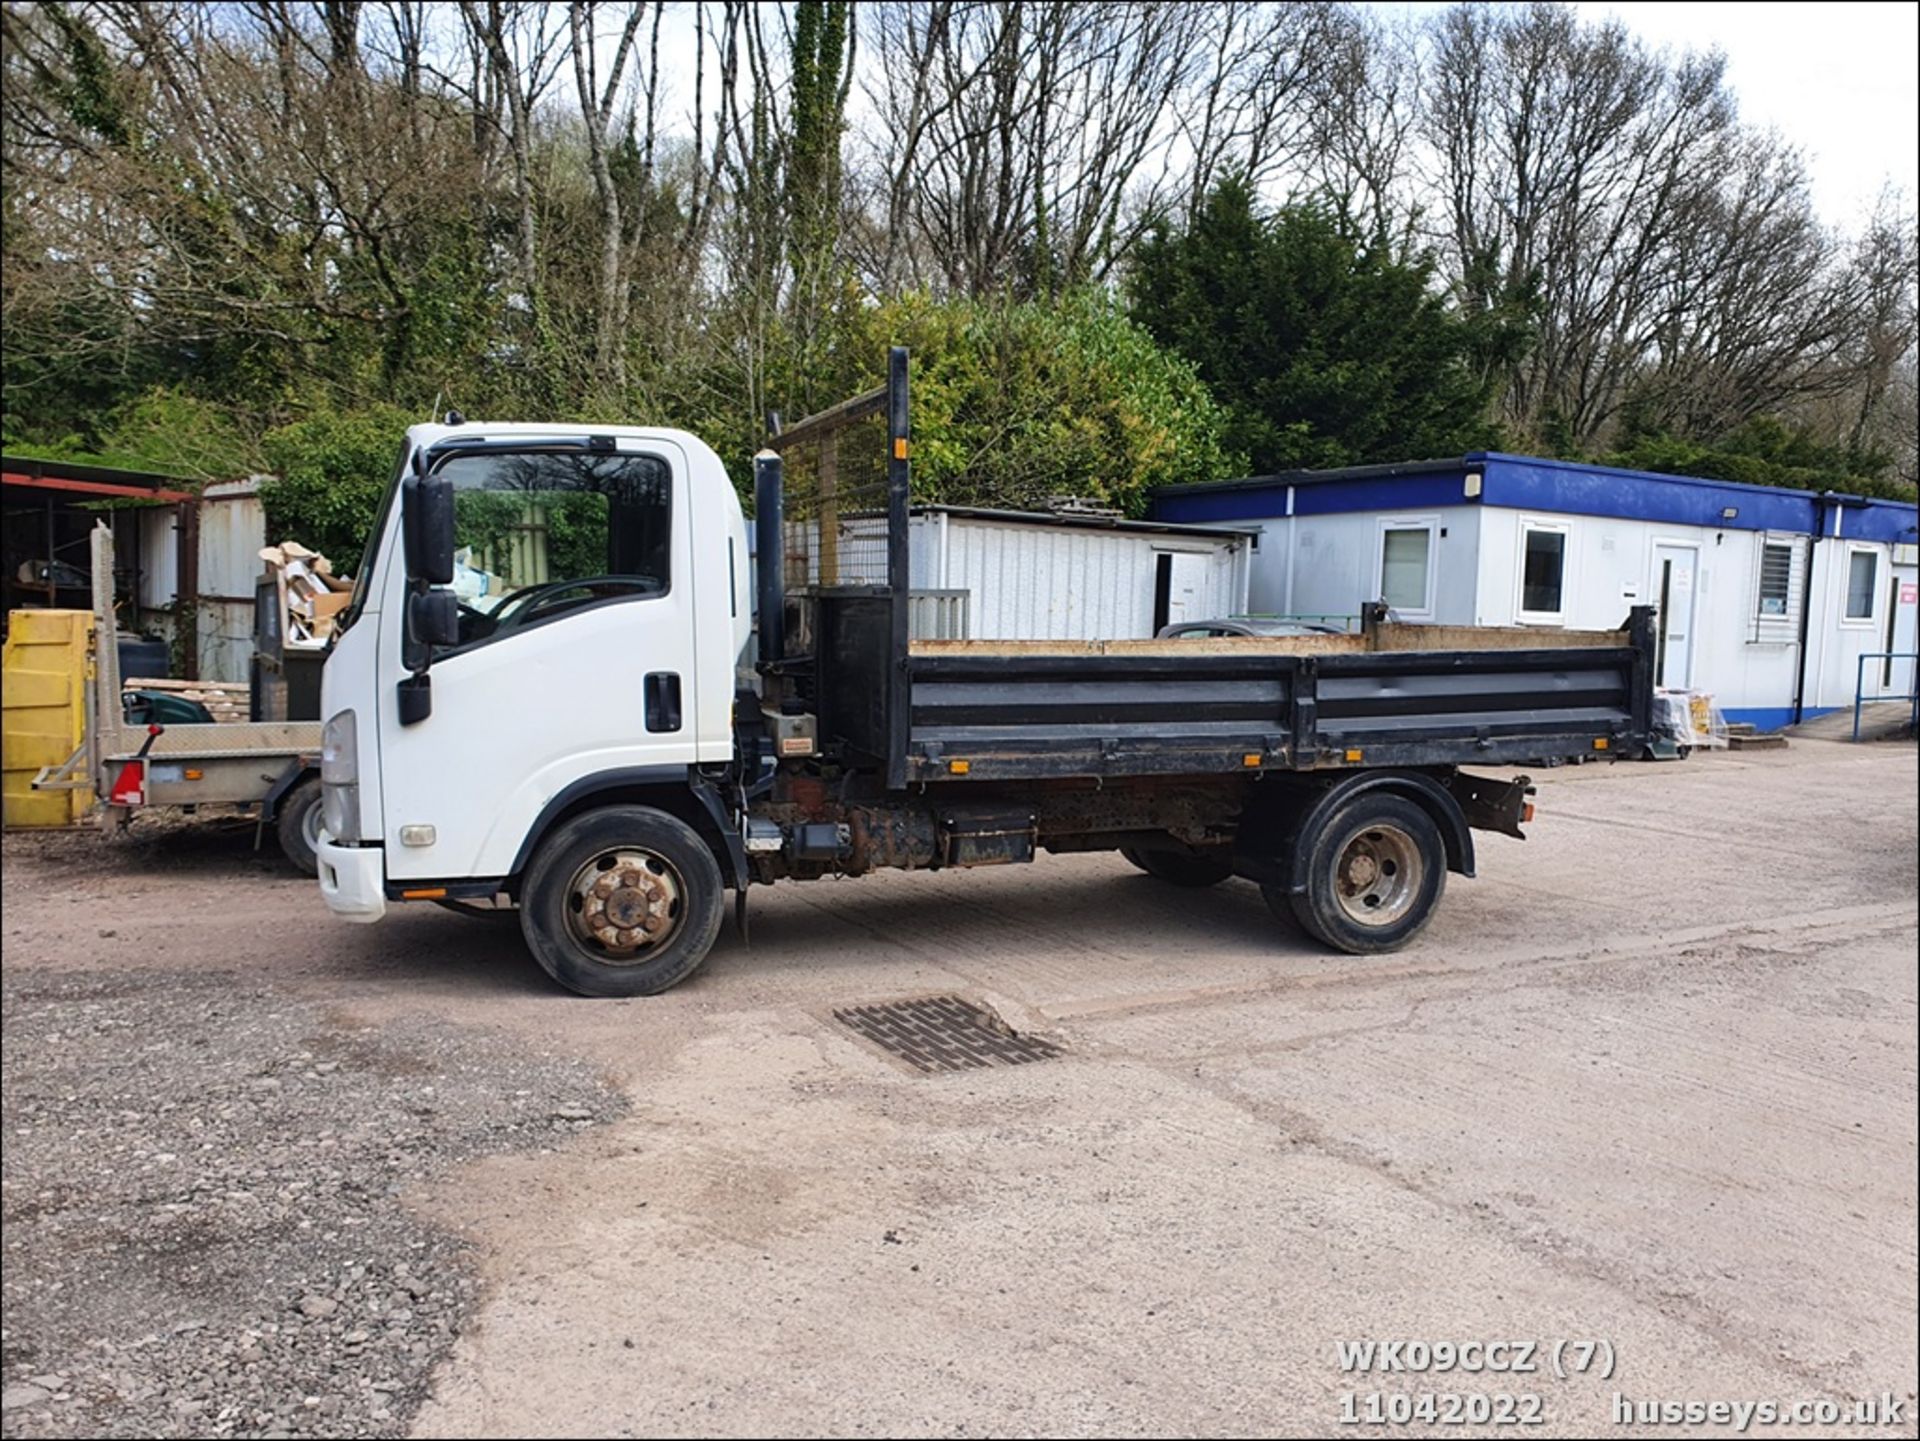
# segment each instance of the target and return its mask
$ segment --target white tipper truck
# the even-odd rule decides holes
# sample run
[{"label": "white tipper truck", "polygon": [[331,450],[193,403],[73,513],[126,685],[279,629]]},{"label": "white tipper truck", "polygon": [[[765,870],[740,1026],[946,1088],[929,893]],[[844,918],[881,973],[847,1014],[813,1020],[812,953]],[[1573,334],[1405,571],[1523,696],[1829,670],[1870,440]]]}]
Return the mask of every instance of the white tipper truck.
[{"label": "white tipper truck", "polygon": [[[884,416],[884,482],[860,493],[834,465],[784,472],[780,454],[756,456],[755,571],[742,507],[720,458],[682,430],[579,424],[424,424],[409,430],[324,670],[318,873],[326,904],[341,918],[375,923],[398,901],[516,913],[531,954],[558,983],[588,996],[652,995],[693,973],[717,939],[729,890],[743,934],[749,885],[874,871],[1032,862],[1040,852],[1114,850],[1164,883],[1201,888],[1237,875],[1258,882],[1275,913],[1322,943],[1355,953],[1395,950],[1417,935],[1439,902],[1447,874],[1474,874],[1473,827],[1517,835],[1532,812],[1526,778],[1475,777],[1459,767],[1638,756],[1651,731],[1652,613],[1636,608],[1618,632],[1456,630],[1395,624],[1374,606],[1356,634],[1052,644],[909,640],[907,357],[895,349],[886,385],[815,420]],[[757,607],[757,688],[738,684]]]}]

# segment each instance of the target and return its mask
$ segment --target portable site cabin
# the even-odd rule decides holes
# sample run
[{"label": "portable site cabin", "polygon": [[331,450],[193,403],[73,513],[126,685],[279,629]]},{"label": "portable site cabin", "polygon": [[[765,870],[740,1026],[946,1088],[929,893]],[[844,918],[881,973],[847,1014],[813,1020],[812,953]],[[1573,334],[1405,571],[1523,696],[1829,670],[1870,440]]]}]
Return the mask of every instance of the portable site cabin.
[{"label": "portable site cabin", "polygon": [[[1148,639],[1169,623],[1239,614],[1246,609],[1253,536],[1246,528],[1186,525],[1083,513],[1033,513],[944,505],[913,506],[908,526],[912,634],[919,639],[1033,640]],[[883,518],[864,516],[839,521],[829,570],[884,581]],[[809,549],[824,545],[816,525],[787,526],[788,573],[818,575],[820,561]]]},{"label": "portable site cabin", "polygon": [[[1447,460],[1279,475],[1165,488],[1155,495],[1155,516],[1174,522],[1254,527],[1260,535],[1251,557],[1249,611],[1293,616],[1354,613],[1366,599],[1384,599],[1402,620],[1439,624],[1583,629],[1615,627],[1635,603],[1660,606],[1658,684],[1710,692],[1729,719],[1772,729],[1852,704],[1864,654],[1916,650],[1916,510],[1913,504],[1649,473],[1483,452]],[[1878,659],[1864,664],[1866,692],[1912,693],[1915,662]]]}]

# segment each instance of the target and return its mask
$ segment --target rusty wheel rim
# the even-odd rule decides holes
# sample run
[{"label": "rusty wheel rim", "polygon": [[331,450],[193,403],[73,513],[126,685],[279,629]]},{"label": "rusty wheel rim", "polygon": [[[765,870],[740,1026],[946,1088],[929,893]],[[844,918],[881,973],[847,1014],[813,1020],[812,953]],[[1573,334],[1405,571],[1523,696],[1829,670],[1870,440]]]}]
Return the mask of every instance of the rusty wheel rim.
[{"label": "rusty wheel rim", "polygon": [[666,858],[645,849],[627,847],[600,853],[578,869],[568,886],[568,924],[574,938],[612,964],[642,962],[677,935],[685,913],[683,878]]},{"label": "rusty wheel rim", "polygon": [[1403,919],[1412,906],[1424,881],[1424,862],[1418,845],[1407,832],[1389,823],[1364,828],[1351,836],[1341,850],[1334,875],[1334,894],[1344,913],[1357,924],[1369,927],[1388,927]]}]

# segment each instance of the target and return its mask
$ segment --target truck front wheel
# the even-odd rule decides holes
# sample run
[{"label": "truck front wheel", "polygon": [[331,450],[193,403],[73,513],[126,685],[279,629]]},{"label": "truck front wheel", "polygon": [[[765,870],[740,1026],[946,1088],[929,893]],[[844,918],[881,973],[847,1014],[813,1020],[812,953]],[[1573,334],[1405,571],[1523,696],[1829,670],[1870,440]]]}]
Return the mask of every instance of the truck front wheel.
[{"label": "truck front wheel", "polygon": [[1191,888],[1209,887],[1223,881],[1233,874],[1230,860],[1170,851],[1146,850],[1128,847],[1119,852],[1128,862],[1151,876],[1173,885]]},{"label": "truck front wheel", "polygon": [[1436,823],[1421,806],[1403,796],[1368,792],[1333,814],[1313,835],[1300,838],[1306,849],[1305,891],[1296,893],[1276,884],[1262,886],[1269,907],[1283,918],[1291,916],[1310,934],[1336,949],[1356,954],[1388,952],[1406,945],[1428,924],[1445,888],[1446,862],[1444,844]]},{"label": "truck front wheel", "polygon": [[562,986],[588,997],[626,997],[658,994],[688,976],[704,961],[717,936],[722,921],[724,881],[713,852],[689,825],[666,812],[629,804],[590,811],[565,822],[543,842],[525,876],[520,905],[521,931],[537,963]]}]

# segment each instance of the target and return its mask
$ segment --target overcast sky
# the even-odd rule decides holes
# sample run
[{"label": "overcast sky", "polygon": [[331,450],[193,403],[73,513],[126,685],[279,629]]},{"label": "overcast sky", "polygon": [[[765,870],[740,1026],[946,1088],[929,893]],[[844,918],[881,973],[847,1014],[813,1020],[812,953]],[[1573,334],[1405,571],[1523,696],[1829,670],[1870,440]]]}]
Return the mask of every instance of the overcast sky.
[{"label": "overcast sky", "polygon": [[1889,179],[1913,198],[1920,193],[1920,5],[1901,3],[1686,3],[1682,0],[1599,0],[1575,5],[1586,18],[1617,17],[1651,44],[1703,50],[1717,45],[1727,56],[1729,81],[1747,121],[1773,128],[1806,154],[1817,206],[1828,222],[1856,231]]}]

